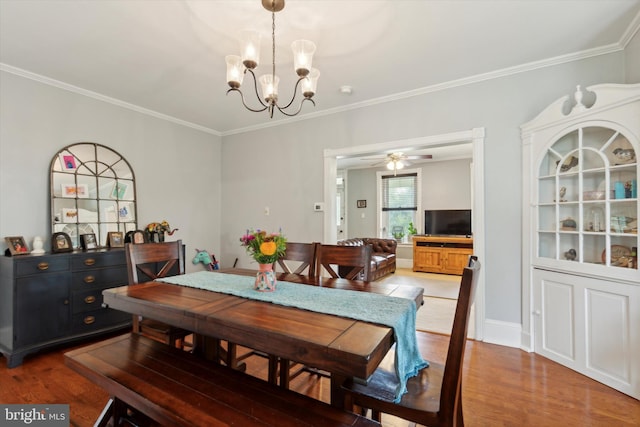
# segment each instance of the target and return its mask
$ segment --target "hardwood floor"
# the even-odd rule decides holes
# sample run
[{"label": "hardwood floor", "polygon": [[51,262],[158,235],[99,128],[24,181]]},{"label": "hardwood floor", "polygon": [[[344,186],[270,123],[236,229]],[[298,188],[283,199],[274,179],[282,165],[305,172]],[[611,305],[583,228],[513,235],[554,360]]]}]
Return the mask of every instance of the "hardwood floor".
[{"label": "hardwood floor", "polygon": [[[468,340],[463,381],[463,403],[466,426],[561,426],[565,427],[578,426],[607,427],[640,425],[640,402],[536,354],[530,354],[516,349]],[[108,397],[101,389],[64,365],[63,354],[76,346],[57,349],[26,357],[23,366],[7,370],[5,358],[0,358],[0,403],[55,403],[70,404],[71,426],[91,426],[101,411]],[[444,361],[448,336],[419,331],[418,339],[422,354],[427,360]],[[292,381],[292,389],[327,402],[329,401],[329,385],[326,379],[304,374]],[[266,360],[258,357],[247,358],[248,373],[266,379]],[[384,417],[382,425],[395,427],[413,425],[392,417]]]}]

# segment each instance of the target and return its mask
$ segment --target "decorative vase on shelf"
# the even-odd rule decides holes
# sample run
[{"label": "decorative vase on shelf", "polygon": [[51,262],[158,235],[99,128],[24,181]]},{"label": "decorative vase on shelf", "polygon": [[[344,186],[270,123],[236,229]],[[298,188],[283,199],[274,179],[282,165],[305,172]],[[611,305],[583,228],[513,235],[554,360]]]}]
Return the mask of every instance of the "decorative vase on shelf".
[{"label": "decorative vase on shelf", "polygon": [[275,274],[273,270],[273,264],[259,264],[259,270],[256,275],[256,278],[254,288],[255,289],[262,292],[271,292],[275,291],[276,287],[276,278]]}]

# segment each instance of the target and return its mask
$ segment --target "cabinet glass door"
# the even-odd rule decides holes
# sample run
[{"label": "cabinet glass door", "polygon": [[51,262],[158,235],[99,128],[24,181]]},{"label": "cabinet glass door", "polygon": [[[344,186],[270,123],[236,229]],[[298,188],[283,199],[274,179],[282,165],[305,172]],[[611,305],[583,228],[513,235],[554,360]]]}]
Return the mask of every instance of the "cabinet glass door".
[{"label": "cabinet glass door", "polygon": [[638,165],[635,148],[623,134],[613,129],[595,126],[577,128],[557,139],[547,150],[540,164],[538,172],[537,237],[537,247],[538,257],[623,268],[637,268],[637,249],[638,243],[637,224],[639,208],[637,191]]}]

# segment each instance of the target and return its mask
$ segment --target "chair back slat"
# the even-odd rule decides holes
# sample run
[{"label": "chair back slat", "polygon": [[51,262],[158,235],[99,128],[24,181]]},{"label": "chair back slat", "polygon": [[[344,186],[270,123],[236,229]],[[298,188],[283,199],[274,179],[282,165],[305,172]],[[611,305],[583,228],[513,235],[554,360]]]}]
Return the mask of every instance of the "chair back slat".
[{"label": "chair back slat", "polygon": [[470,256],[468,266],[464,268],[459,291],[451,334],[444,371],[444,374],[440,398],[440,412],[444,415],[455,417],[461,404],[462,370],[467,337],[470,312],[477,285],[480,264],[476,256]]},{"label": "chair back slat", "polygon": [[[277,264],[282,268],[285,273],[296,274],[303,274],[308,269],[307,276],[315,276],[316,260],[316,250],[319,243],[305,243],[287,242],[285,255],[279,259],[278,258]],[[300,263],[294,271],[287,261],[292,261]]]},{"label": "chair back slat", "polygon": [[[184,274],[185,270],[184,253],[181,240],[173,242],[134,244],[130,243],[125,244],[125,249],[127,264],[129,284],[136,284],[141,282],[143,277],[153,280],[160,278],[165,277],[173,272],[177,274]],[[177,270],[173,267],[177,265]]]},{"label": "chair back slat", "polygon": [[[342,277],[353,280],[357,280],[360,273],[362,273],[362,280],[367,281],[371,281],[371,264],[372,250],[371,245],[354,246],[332,245],[318,245],[317,255],[316,278],[321,275],[323,269],[333,277],[336,278]],[[340,275],[339,270],[333,266],[351,267],[347,274]]]}]

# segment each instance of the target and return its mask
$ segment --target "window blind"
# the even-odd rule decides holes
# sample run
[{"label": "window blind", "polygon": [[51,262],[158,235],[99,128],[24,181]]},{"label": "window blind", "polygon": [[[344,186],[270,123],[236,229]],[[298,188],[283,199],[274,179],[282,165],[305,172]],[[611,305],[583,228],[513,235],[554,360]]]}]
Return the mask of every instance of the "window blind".
[{"label": "window blind", "polygon": [[412,210],[417,211],[417,173],[410,173],[408,174],[403,174],[384,176],[382,178],[382,211],[389,211]]}]

